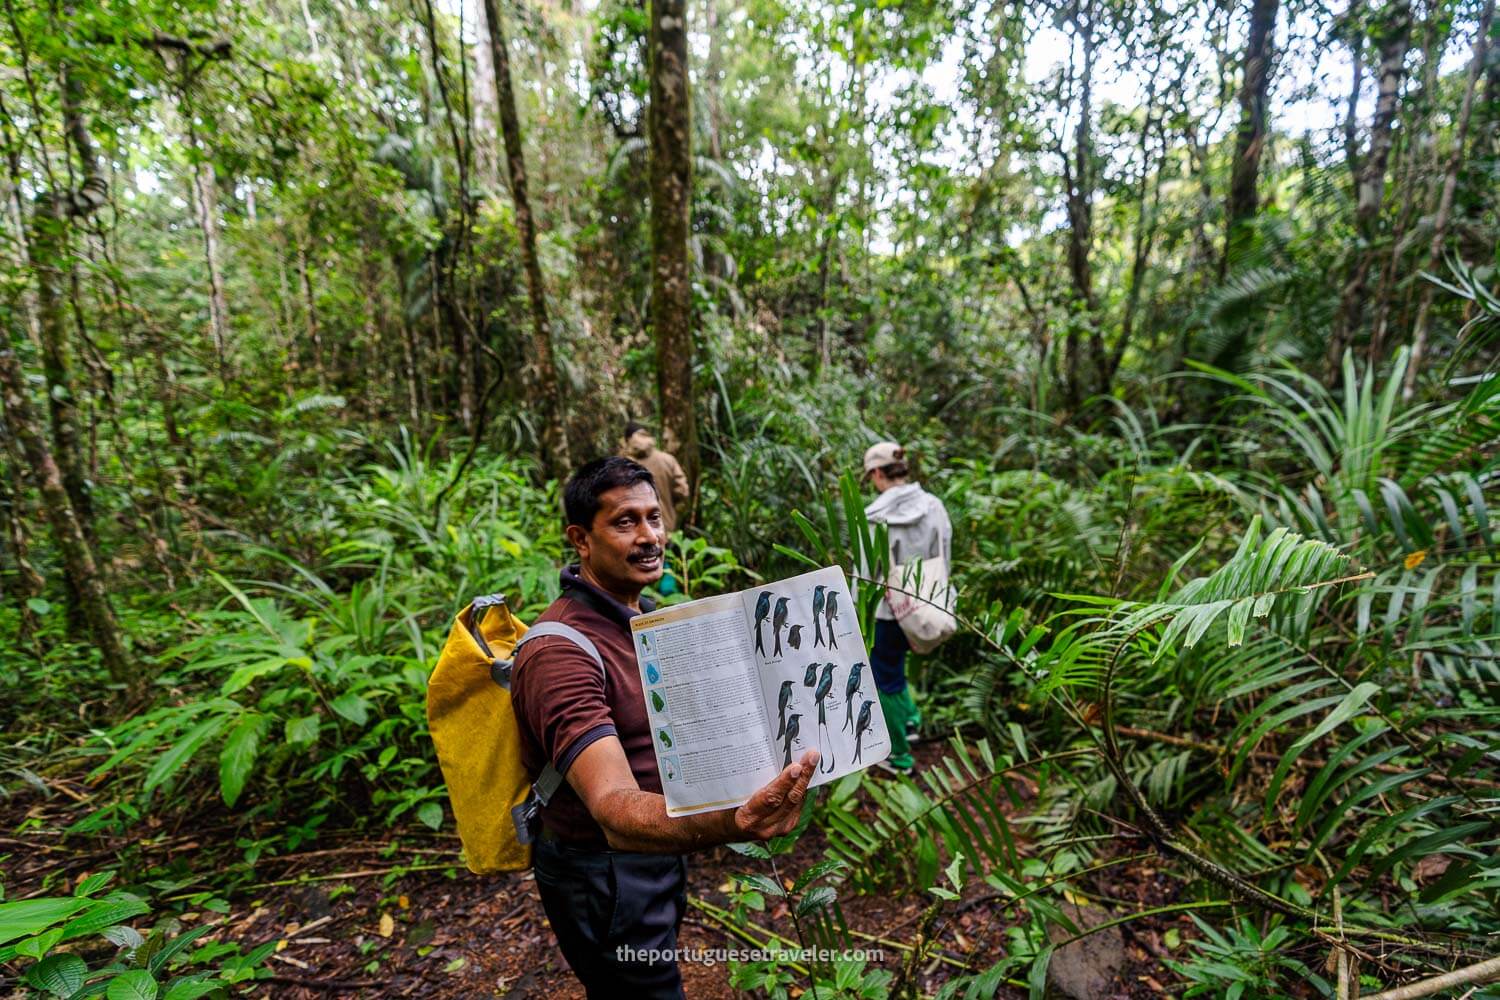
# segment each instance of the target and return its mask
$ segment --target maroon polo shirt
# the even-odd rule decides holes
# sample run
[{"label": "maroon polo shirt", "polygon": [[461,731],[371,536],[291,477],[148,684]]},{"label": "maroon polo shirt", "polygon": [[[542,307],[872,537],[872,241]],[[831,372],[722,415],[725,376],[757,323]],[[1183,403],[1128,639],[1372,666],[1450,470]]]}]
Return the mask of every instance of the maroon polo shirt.
[{"label": "maroon polo shirt", "polygon": [[[638,613],[582,579],[573,565],[561,573],[562,594],[537,620],[567,623],[593,641],[604,661],[605,678],[592,658],[569,640],[549,635],[523,645],[513,667],[511,695],[520,733],[523,763],[533,781],[549,759],[564,776],[577,756],[596,740],[611,735],[619,738],[640,789],[658,793],[662,791],[629,622]],[[564,782],[547,806],[540,809],[542,823],[557,839],[580,846],[607,848],[606,837],[570,784]],[[652,611],[651,602],[642,598],[642,609]]]}]

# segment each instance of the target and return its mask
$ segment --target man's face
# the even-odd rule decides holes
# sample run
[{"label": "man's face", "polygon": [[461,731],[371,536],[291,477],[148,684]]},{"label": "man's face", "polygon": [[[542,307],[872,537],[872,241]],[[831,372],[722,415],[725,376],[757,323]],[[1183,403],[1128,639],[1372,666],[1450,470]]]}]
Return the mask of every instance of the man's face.
[{"label": "man's face", "polygon": [[641,589],[659,580],[663,574],[663,549],[666,539],[658,495],[651,484],[642,482],[609,490],[600,495],[600,507],[587,531],[581,525],[569,525],[567,534],[592,576],[607,589],[616,594],[638,594]]},{"label": "man's face", "polygon": [[643,454],[649,452],[655,445],[654,439],[648,431],[638,430],[628,438],[627,443],[633,452]]}]

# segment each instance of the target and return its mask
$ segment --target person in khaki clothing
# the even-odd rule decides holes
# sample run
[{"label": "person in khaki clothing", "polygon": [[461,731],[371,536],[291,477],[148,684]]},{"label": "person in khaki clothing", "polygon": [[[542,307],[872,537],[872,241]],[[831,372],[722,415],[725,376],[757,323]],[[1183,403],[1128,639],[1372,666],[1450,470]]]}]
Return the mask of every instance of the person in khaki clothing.
[{"label": "person in khaki clothing", "polygon": [[688,498],[689,486],[685,473],[676,458],[670,453],[657,449],[655,439],[645,426],[631,420],[625,427],[623,455],[642,465],[651,473],[659,494],[663,526],[668,537],[674,531],[677,523],[676,508]]}]

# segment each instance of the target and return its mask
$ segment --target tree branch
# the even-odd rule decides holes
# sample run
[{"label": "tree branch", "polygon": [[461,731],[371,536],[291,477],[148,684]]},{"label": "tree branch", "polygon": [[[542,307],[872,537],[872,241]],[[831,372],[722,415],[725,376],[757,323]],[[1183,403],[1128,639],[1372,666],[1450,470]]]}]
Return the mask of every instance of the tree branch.
[{"label": "tree branch", "polygon": [[1494,957],[1470,966],[1406,986],[1373,995],[1366,1000],[1412,1000],[1462,986],[1488,983],[1500,978],[1500,957]]}]

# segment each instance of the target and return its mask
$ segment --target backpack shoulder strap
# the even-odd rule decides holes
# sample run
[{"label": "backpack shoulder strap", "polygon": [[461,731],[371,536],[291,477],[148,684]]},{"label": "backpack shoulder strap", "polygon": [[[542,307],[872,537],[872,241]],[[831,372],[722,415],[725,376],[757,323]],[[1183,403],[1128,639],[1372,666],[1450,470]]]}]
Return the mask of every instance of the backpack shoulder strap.
[{"label": "backpack shoulder strap", "polygon": [[[497,676],[497,682],[508,688],[515,658],[524,644],[534,639],[549,637],[555,637],[567,640],[584,652],[594,661],[607,685],[607,675],[600,652],[592,640],[574,627],[562,622],[544,621],[532,625],[512,649],[510,661],[504,663],[504,681]],[[537,805],[545,806],[563,783],[564,775],[548,760],[531,788]]]},{"label": "backpack shoulder strap", "polygon": [[603,672],[604,668],[602,657],[596,645],[585,635],[574,627],[562,622],[554,621],[543,621],[530,626],[527,631],[518,641],[512,651],[512,660],[521,646],[535,638],[554,637],[566,639],[585,652]]}]

